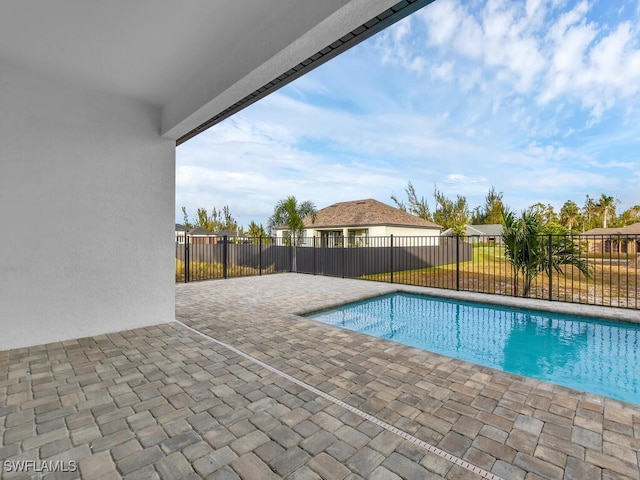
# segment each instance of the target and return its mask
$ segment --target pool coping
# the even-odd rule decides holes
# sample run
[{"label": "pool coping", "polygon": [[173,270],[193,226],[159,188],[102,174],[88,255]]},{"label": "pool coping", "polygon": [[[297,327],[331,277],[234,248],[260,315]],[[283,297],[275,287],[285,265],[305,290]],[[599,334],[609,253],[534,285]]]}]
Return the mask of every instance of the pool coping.
[{"label": "pool coping", "polygon": [[[539,305],[545,301],[530,299],[516,299],[510,298],[503,301],[505,297],[499,297],[497,301],[480,301],[474,298],[479,295],[469,295],[465,292],[456,292],[460,295],[435,295],[431,293],[425,293],[421,287],[419,291],[412,291],[401,289],[363,298],[350,302],[344,302],[313,310],[306,309],[295,314],[305,319],[340,328],[399,344],[411,348],[417,348],[431,353],[449,357],[476,365],[497,370],[504,373],[520,376],[573,390],[583,391],[590,394],[604,396],[611,399],[640,406],[640,397],[638,402],[627,399],[609,397],[605,394],[583,389],[576,385],[568,385],[551,380],[527,375],[523,373],[506,370],[498,366],[475,361],[470,358],[462,358],[454,352],[441,352],[434,345],[432,348],[413,345],[397,339],[360,330],[351,325],[339,325],[322,320],[322,315],[364,302],[390,297],[396,294],[405,294],[428,300],[448,302],[461,302],[468,305],[486,308],[495,307],[518,311],[545,314],[551,317],[557,316],[563,320],[562,316],[566,316],[570,321],[601,322],[606,322],[611,325],[623,325],[635,326],[640,325],[640,315],[635,318],[627,318],[621,319],[620,315],[627,312],[608,312],[602,313],[601,309],[609,307],[590,308],[566,308],[559,311],[551,306]],[[529,307],[524,304],[531,304],[538,308]],[[517,300],[532,300],[526,303]],[[590,315],[583,314],[586,310]]]},{"label": "pool coping", "polygon": [[304,317],[316,313],[360,301],[368,300],[383,295],[397,293],[410,293],[424,296],[447,299],[490,305],[552,313],[557,313],[595,319],[635,324],[640,324],[640,311],[615,307],[554,301],[483,293],[451,290],[417,286],[391,284],[396,287],[385,294],[364,295],[351,301],[332,303],[317,309],[304,308],[295,310],[292,314]]}]

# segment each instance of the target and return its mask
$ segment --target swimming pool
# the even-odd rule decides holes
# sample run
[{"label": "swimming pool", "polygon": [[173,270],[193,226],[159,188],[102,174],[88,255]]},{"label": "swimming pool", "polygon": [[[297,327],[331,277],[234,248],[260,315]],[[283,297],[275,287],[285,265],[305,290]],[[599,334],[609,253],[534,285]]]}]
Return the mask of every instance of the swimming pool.
[{"label": "swimming pool", "polygon": [[582,317],[435,298],[406,293],[395,293],[307,315],[315,320],[501,370],[633,403],[640,404],[640,325],[593,320]]}]

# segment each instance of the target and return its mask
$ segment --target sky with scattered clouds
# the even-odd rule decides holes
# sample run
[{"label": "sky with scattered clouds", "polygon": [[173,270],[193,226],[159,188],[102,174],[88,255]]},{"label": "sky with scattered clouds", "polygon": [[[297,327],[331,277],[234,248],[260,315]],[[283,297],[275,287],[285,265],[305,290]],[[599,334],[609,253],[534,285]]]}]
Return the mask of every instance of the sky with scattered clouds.
[{"label": "sky with scattered clouds", "polygon": [[182,205],[192,216],[199,206],[210,210],[228,205],[233,216],[245,227],[252,220],[265,225],[277,201],[292,194],[300,201],[311,200],[319,209],[339,201],[373,198],[392,205],[391,194],[405,199],[404,190],[409,180],[432,207],[434,186],[448,196],[465,195],[471,208],[482,204],[491,186],[501,193],[507,206],[519,211],[537,202],[550,203],[558,210],[567,199],[582,205],[587,196],[611,195],[619,200],[619,213],[640,202],[640,0],[438,0],[177,148],[176,164],[176,222],[182,222]]}]

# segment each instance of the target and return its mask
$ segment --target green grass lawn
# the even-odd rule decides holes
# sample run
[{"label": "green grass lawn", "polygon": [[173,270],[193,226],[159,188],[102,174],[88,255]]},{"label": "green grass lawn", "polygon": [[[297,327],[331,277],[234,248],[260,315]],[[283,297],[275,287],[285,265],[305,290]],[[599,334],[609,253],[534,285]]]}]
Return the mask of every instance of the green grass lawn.
[{"label": "green grass lawn", "polygon": [[[548,276],[542,273],[534,279],[529,296],[533,298],[549,299],[563,301],[625,307],[630,308],[638,308],[638,297],[640,293],[640,272],[637,267],[637,263],[635,255],[596,255],[585,252],[584,258],[588,261],[591,267],[591,276],[588,278],[577,269],[570,266],[564,267],[561,273],[553,273],[551,281],[551,296]],[[393,282],[398,283],[506,295],[514,295],[514,283],[511,265],[506,261],[504,246],[480,244],[473,247],[473,259],[459,264],[451,264],[393,273]],[[391,281],[391,274],[385,273],[362,277],[367,279],[381,281]],[[524,290],[521,283],[518,288],[519,293]]]}]

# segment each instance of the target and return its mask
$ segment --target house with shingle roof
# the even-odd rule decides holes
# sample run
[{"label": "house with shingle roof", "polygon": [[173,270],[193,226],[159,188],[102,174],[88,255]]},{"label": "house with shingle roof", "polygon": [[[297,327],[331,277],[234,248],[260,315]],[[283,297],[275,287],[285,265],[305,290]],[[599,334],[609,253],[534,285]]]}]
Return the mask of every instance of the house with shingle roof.
[{"label": "house with shingle roof", "polygon": [[586,244],[589,252],[608,253],[628,253],[635,254],[640,252],[640,222],[622,227],[600,228],[596,228],[586,231],[579,235]]},{"label": "house with shingle roof", "polygon": [[[471,225],[467,224],[465,227],[465,233],[466,241],[470,243],[490,243],[501,244],[504,227],[502,224],[489,224]],[[449,228],[441,233],[442,236],[454,236],[453,229]]]},{"label": "house with shingle roof", "polygon": [[185,238],[189,238],[189,244],[217,244],[219,239],[225,236],[230,237],[235,237],[237,232],[229,231],[220,231],[212,232],[200,227],[192,228],[188,228],[181,224],[175,223],[175,238],[177,244],[185,244]]},{"label": "house with shingle roof", "polygon": [[[428,245],[438,245],[441,227],[434,223],[421,218],[373,199],[365,199],[353,201],[339,202],[319,210],[314,221],[309,217],[304,219],[305,230],[303,240],[300,244],[323,246],[377,246],[383,243],[368,241],[373,237],[388,237],[392,235],[396,237],[428,237],[421,244]],[[286,227],[276,228],[276,236],[281,237],[286,236]]]}]

